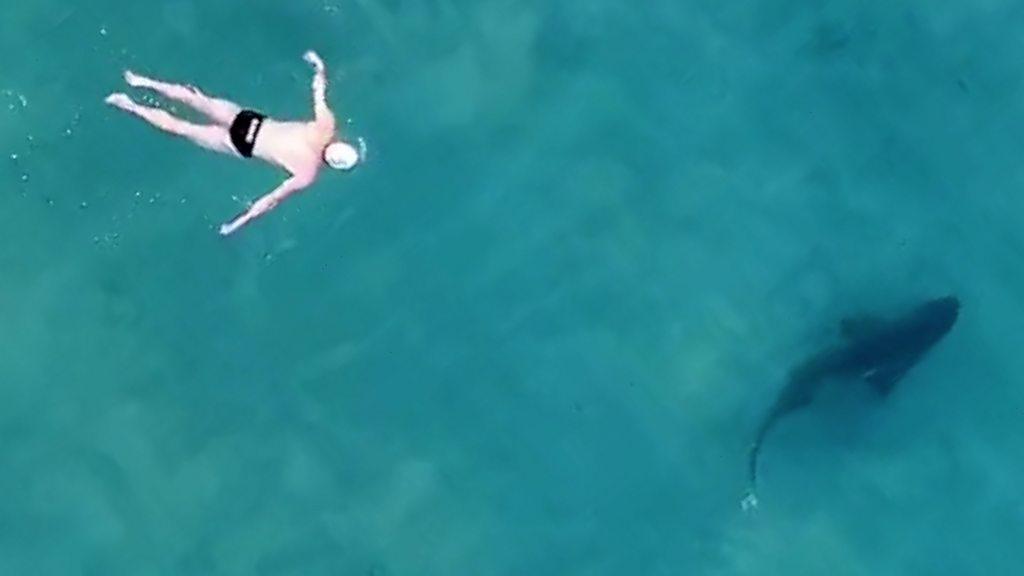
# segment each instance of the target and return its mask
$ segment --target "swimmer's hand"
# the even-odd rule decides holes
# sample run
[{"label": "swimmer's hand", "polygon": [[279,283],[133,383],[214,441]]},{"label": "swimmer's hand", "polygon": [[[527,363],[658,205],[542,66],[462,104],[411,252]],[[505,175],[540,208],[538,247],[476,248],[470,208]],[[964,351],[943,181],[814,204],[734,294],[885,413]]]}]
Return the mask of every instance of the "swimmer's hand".
[{"label": "swimmer's hand", "polygon": [[222,236],[226,236],[231,234],[248,222],[253,217],[249,214],[251,209],[247,209],[247,210],[238,215],[229,222],[221,225],[218,233]]},{"label": "swimmer's hand", "polygon": [[240,226],[234,222],[230,223],[225,223],[220,226],[219,233],[221,236],[225,236],[229,235],[235,231]]},{"label": "swimmer's hand", "polygon": [[307,62],[312,65],[317,72],[321,72],[325,69],[325,65],[319,55],[313,50],[309,50],[303,55],[303,59]]},{"label": "swimmer's hand", "polygon": [[253,204],[248,210],[234,218],[231,222],[221,225],[219,232],[223,237],[231,234],[252,220],[273,209],[279,202],[278,198],[273,193],[265,196]]},{"label": "swimmer's hand", "polygon": [[220,235],[225,236],[229,235],[252,220],[272,210],[282,201],[290,195],[309,186],[313,180],[312,176],[301,177],[293,176],[284,182],[273,191],[257,200],[251,207],[228,223],[223,224],[219,230]]}]

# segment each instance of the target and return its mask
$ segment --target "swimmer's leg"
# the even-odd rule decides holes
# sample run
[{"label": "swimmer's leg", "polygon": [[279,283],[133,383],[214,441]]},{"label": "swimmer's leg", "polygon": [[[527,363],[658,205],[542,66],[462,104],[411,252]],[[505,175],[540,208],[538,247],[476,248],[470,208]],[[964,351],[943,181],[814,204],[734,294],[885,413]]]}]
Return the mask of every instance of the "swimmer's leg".
[{"label": "swimmer's leg", "polygon": [[188,122],[175,117],[163,110],[140,105],[131,100],[126,94],[116,93],[107,97],[105,103],[130,113],[145,120],[154,126],[166,132],[187,138],[195,144],[214,151],[237,156],[237,152],[231,142],[230,135],[228,129],[220,125],[199,125]]},{"label": "swimmer's leg", "polygon": [[130,86],[154,90],[168,98],[174,99],[187,105],[207,116],[218,124],[229,127],[241,110],[240,106],[230,101],[207,96],[194,86],[186,86],[162,82],[126,70],[123,77]]}]

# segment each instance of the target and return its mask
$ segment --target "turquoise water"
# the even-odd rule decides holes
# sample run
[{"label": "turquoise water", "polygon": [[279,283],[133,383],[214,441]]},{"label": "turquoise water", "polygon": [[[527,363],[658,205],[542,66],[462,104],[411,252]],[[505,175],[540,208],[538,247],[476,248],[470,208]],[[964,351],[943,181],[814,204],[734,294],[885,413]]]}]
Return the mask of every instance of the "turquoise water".
[{"label": "turquoise water", "polygon": [[[914,2],[653,0],[633,5],[611,0],[403,0],[70,2],[8,0],[0,26],[0,418],[0,574],[67,575],[597,575],[1013,574],[1024,561],[1023,358],[1024,211],[1024,6],[1007,0]],[[281,179],[273,170],[200,151],[101,105],[125,68],[194,84],[285,118],[309,113],[307,47],[319,50],[329,65],[332,103],[367,146],[367,164],[350,175],[333,174],[235,237],[220,239],[215,228]],[[834,339],[839,318],[862,311],[888,313],[947,292],[965,304],[956,329],[883,405],[842,389],[779,427],[762,454],[760,508],[743,513],[747,445],[790,367]]]}]

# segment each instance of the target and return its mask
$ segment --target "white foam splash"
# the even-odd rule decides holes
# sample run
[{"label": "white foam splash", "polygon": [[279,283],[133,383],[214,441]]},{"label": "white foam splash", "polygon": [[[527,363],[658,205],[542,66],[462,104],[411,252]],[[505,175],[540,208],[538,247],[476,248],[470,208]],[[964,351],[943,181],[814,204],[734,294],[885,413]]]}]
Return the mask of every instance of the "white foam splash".
[{"label": "white foam splash", "polygon": [[0,92],[10,101],[8,104],[8,110],[15,110],[19,104],[21,108],[27,108],[29,103],[27,97],[24,95],[11,89],[4,89]]},{"label": "white foam splash", "polygon": [[741,502],[741,507],[744,512],[751,512],[757,509],[758,505],[758,500],[756,494],[753,492],[748,492]]}]

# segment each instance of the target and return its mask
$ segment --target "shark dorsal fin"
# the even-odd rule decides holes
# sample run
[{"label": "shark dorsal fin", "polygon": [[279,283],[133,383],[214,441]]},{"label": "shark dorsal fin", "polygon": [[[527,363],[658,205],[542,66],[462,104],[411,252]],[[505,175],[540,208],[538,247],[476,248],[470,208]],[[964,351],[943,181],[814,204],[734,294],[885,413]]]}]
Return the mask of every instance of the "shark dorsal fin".
[{"label": "shark dorsal fin", "polygon": [[876,333],[883,327],[884,323],[883,319],[868,315],[860,315],[862,316],[849,317],[842,319],[840,323],[840,330],[843,337],[850,340],[854,340],[864,338]]}]

